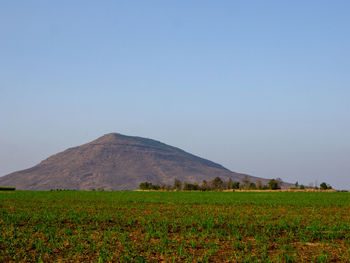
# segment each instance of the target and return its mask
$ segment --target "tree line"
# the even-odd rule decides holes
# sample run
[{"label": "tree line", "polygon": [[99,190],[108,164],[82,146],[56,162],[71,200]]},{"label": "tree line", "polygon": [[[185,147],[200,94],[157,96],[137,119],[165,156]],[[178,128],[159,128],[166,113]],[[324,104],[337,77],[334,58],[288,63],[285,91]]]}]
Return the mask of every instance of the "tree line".
[{"label": "tree line", "polygon": [[233,181],[230,177],[227,181],[223,181],[219,176],[210,181],[203,180],[201,184],[183,182],[179,179],[175,179],[173,185],[169,185],[158,183],[159,184],[154,184],[150,182],[144,182],[140,184],[139,188],[142,190],[164,190],[191,191],[195,190],[200,191],[211,191],[234,190],[240,190],[238,189],[247,190],[274,190],[281,189],[281,184],[282,180],[278,178],[269,180],[268,184],[263,185],[261,181],[257,179],[256,183],[248,181],[248,178],[245,178],[242,183],[237,181]]},{"label": "tree line", "polygon": [[295,187],[290,188],[293,189],[303,189],[301,190],[307,189],[324,190],[331,190],[333,189],[331,185],[325,182],[323,182],[318,186],[316,183],[314,187],[313,184],[313,182],[312,184],[311,182],[309,186],[299,185],[299,184],[297,181],[295,184]]}]

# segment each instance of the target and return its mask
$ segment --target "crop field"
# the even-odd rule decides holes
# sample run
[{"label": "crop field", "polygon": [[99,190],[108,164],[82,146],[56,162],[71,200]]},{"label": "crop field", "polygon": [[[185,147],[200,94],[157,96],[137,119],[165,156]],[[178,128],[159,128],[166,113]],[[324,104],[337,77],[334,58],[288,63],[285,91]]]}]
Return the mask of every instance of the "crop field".
[{"label": "crop field", "polygon": [[343,193],[243,192],[102,192],[57,191],[46,192],[5,191],[0,193],[0,262],[164,262],[350,262],[350,193]]}]

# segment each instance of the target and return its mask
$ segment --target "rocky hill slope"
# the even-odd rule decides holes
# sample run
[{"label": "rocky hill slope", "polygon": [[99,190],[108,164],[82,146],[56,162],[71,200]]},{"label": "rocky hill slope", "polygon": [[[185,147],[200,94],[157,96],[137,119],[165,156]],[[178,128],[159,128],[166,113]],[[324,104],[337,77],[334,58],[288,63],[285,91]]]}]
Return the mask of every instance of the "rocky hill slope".
[{"label": "rocky hill slope", "polygon": [[[145,182],[173,184],[175,178],[190,183],[200,183],[203,179],[208,181],[218,176],[224,180],[243,181],[247,176],[243,174],[232,172],[218,164],[188,153],[178,148],[153,140],[144,138],[111,133],[103,136],[89,143],[63,151],[48,158],[32,168],[16,172],[0,178],[0,186],[13,186],[18,189],[29,190],[69,189],[84,190],[99,189],[110,190],[127,190],[138,189],[140,183]],[[264,185],[269,180],[255,177],[248,176],[250,182],[255,182],[260,179]]]}]

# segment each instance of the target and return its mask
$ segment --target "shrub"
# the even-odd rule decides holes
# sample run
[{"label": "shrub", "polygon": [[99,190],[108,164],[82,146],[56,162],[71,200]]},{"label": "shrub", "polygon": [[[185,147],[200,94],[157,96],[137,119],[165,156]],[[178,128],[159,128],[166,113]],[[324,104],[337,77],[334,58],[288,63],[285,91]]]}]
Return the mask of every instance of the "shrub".
[{"label": "shrub", "polygon": [[320,184],[320,188],[323,190],[332,189],[332,187],[326,183],[324,182]]},{"label": "shrub", "polygon": [[174,189],[178,190],[179,192],[182,188],[182,182],[178,179],[176,178],[174,181]]},{"label": "shrub", "polygon": [[14,191],[17,189],[14,187],[0,186],[0,191]]},{"label": "shrub", "polygon": [[256,183],[250,183],[249,188],[249,189],[254,190],[258,189],[257,188],[255,184]]},{"label": "shrub", "polygon": [[271,179],[268,184],[269,188],[269,189],[274,190],[280,189],[280,187],[277,181],[278,180],[272,179]]},{"label": "shrub", "polygon": [[239,189],[240,187],[240,182],[234,182],[233,185],[233,189]]}]

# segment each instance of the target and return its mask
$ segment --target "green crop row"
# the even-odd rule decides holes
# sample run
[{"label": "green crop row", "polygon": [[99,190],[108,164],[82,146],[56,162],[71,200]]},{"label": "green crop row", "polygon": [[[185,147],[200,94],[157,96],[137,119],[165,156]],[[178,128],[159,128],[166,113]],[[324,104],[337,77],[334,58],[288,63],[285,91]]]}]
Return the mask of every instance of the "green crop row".
[{"label": "green crop row", "polygon": [[70,191],[48,192],[17,192],[1,192],[0,197],[0,262],[14,261],[19,262],[63,261],[86,262],[273,262],[350,262],[350,193],[322,193],[264,192],[260,193],[240,192],[96,192]]}]

